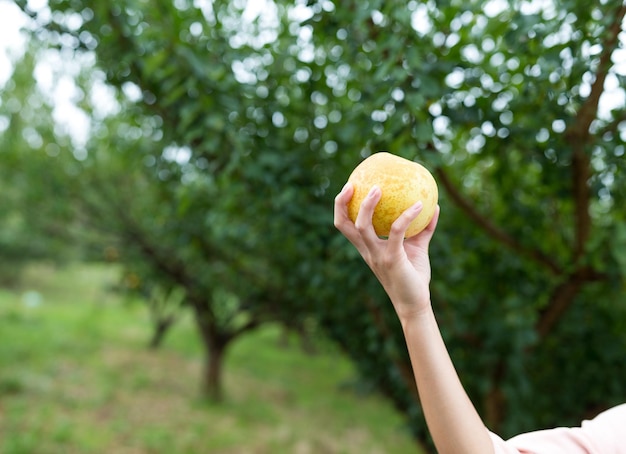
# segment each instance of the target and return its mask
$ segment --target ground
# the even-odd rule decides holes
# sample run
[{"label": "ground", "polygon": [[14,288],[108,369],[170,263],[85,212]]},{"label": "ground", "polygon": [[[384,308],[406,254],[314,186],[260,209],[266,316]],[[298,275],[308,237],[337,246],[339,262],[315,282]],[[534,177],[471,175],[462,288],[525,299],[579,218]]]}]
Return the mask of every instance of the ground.
[{"label": "ground", "polygon": [[95,453],[138,454],[161,453],[270,454],[345,453],[374,454],[415,453],[416,449],[401,418],[386,401],[375,395],[355,393],[353,385],[356,376],[351,364],[328,343],[321,342],[317,355],[306,355],[295,341],[286,346],[280,344],[282,333],[277,326],[269,326],[236,342],[227,353],[225,368],[225,401],[217,405],[199,399],[201,352],[191,321],[183,318],[171,331],[160,349],[153,351],[146,348],[150,335],[149,319],[143,305],[131,304],[110,290],[117,280],[116,270],[109,266],[74,266],[62,269],[41,265],[31,269],[18,289],[0,291],[0,451],[4,454],[50,454]]}]

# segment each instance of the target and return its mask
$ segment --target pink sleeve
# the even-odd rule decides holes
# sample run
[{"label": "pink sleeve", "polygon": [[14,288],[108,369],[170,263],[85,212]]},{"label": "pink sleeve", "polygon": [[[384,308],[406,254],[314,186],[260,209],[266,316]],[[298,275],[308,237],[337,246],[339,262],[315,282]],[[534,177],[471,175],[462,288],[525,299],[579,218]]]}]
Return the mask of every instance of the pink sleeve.
[{"label": "pink sleeve", "polygon": [[557,454],[626,454],[626,404],[622,404],[600,414],[591,420],[583,421],[581,427],[569,428],[559,428],[539,431],[522,434],[505,441],[495,434],[490,433],[494,447],[495,454],[540,454],[544,453]]}]

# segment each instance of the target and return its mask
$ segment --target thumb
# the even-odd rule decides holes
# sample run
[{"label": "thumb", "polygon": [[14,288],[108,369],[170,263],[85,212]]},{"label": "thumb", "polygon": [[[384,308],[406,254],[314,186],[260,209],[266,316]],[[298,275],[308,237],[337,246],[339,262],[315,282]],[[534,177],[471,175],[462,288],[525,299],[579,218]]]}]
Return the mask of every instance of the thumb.
[{"label": "thumb", "polygon": [[419,246],[427,250],[430,242],[435,232],[439,217],[440,211],[439,205],[437,205],[432,218],[428,225],[421,232],[414,236],[406,240],[406,242],[411,243],[416,246]]}]

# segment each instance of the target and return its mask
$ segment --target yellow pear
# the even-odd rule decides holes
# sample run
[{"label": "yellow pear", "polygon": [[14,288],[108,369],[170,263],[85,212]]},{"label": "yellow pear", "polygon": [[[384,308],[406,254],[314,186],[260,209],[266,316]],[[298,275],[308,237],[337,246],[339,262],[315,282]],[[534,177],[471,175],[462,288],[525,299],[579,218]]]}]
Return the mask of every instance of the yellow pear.
[{"label": "yellow pear", "polygon": [[418,217],[409,226],[405,234],[406,239],[422,231],[430,222],[434,215],[438,200],[438,190],[436,182],[431,173],[423,166],[416,162],[385,152],[377,152],[362,161],[353,171],[348,179],[354,185],[354,194],[348,205],[348,214],[351,220],[355,222],[362,202],[369,192],[373,185],[377,185],[381,190],[382,196],[374,211],[372,221],[376,234],[381,237],[388,237],[392,223],[408,208],[420,200],[424,205]]}]

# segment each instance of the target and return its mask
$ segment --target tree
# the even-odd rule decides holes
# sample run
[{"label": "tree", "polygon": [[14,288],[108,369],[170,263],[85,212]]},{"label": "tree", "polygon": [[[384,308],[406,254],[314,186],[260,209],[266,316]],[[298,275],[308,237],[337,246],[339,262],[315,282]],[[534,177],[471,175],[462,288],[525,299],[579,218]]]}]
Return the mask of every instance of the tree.
[{"label": "tree", "polygon": [[[136,95],[134,119],[155,119],[163,138],[151,144],[139,138],[118,148],[127,150],[117,169],[109,168],[120,188],[132,169],[140,174],[136,183],[150,198],[140,204],[131,198],[101,215],[115,213],[116,223],[135,208],[132,223],[141,234],[129,235],[125,244],[172,278],[171,270],[193,263],[178,281],[208,280],[194,298],[219,284],[222,309],[234,301],[264,317],[287,319],[314,315],[325,332],[353,358],[364,379],[386,395],[408,417],[419,444],[428,444],[403,340],[390,305],[354,251],[331,227],[331,201],[359,159],[382,148],[422,162],[434,172],[441,187],[442,218],[433,247],[433,300],[459,371],[490,427],[506,435],[541,426],[575,423],[588,413],[624,399],[625,308],[623,302],[624,178],[620,163],[624,152],[624,90],[616,90],[617,103],[600,111],[600,101],[612,96],[607,89],[623,80],[623,69],[614,63],[623,55],[624,5],[617,1],[601,2],[447,2],[271,2],[276,20],[245,22],[236,1],[196,5],[183,1],[148,6],[138,1],[91,4],[74,0],[51,2],[53,22],[44,24],[49,33],[64,33],[76,37],[76,46],[93,50],[109,84]],[[176,163],[163,150],[184,150],[188,158]],[[157,237],[148,236],[154,218],[164,222]],[[67,17],[80,17],[80,26],[67,27]],[[164,254],[149,253],[155,245],[167,247]],[[153,163],[148,172],[141,163],[144,158]],[[245,275],[249,286],[237,285]],[[140,244],[149,237],[151,248]]]},{"label": "tree", "polygon": [[0,91],[0,188],[3,194],[0,208],[0,285],[13,285],[18,281],[24,267],[36,260],[46,260],[59,263],[82,254],[80,247],[68,245],[68,239],[73,238],[78,224],[72,220],[66,198],[65,169],[61,166],[48,166],[50,161],[62,161],[66,155],[71,153],[69,138],[63,134],[55,135],[54,124],[49,121],[53,111],[39,91],[32,76],[39,47],[33,46],[26,51],[21,61],[17,62],[12,77]]},{"label": "tree", "polygon": [[[250,307],[246,300],[255,291],[240,286],[250,278],[243,269],[239,269],[237,280],[232,267],[240,261],[238,248],[231,248],[220,220],[210,216],[213,210],[220,211],[221,201],[215,197],[216,184],[188,169],[173,157],[173,148],[165,148],[161,140],[147,141],[144,137],[134,140],[127,136],[118,139],[112,152],[110,142],[96,139],[90,144],[90,153],[76,183],[79,190],[74,195],[77,204],[91,222],[91,229],[113,233],[114,241],[110,244],[119,254],[118,261],[135,277],[131,287],[147,289],[152,293],[168,293],[175,290],[183,295],[168,301],[172,304],[189,308],[194,316],[202,344],[205,348],[205,370],[202,381],[202,391],[209,397],[218,401],[222,396],[221,373],[224,353],[233,340],[259,325],[263,320],[264,315]],[[113,126],[134,127],[117,118],[112,119]],[[168,307],[168,311],[175,313],[176,308]],[[147,120],[138,114],[135,119]],[[160,336],[157,324],[155,336]],[[168,320],[156,318],[156,322]]]},{"label": "tree", "polygon": [[[612,111],[599,111],[599,101],[609,85],[624,77],[612,63],[623,48],[624,7],[620,2],[592,5],[583,2],[557,3],[537,9],[526,3],[511,3],[499,9],[482,8],[482,3],[410,4],[406,7],[393,2],[367,7],[344,3],[334,10],[327,2],[321,2],[309,25],[322,62],[334,53],[340,55],[328,66],[349,69],[345,85],[360,100],[361,120],[351,119],[350,123],[372,132],[365,153],[384,148],[426,162],[442,185],[444,210],[434,256],[435,278],[433,299],[443,317],[454,357],[472,394],[492,428],[509,434],[539,426],[574,423],[587,413],[624,399],[624,391],[615,380],[625,372],[618,364],[626,346],[620,330],[625,310],[618,297],[623,279],[622,259],[614,244],[621,241],[622,222],[619,161],[624,149],[624,102],[619,102]],[[399,355],[401,347],[389,318],[383,310],[372,306],[372,319],[362,324],[376,326],[381,357],[387,348]],[[405,381],[410,390],[406,359],[401,359],[392,373],[380,372],[379,383]],[[550,358],[576,364],[577,380],[564,388],[562,376]],[[410,414],[418,414],[410,392],[394,399]],[[338,103],[338,89],[330,84],[332,69],[323,68],[327,79],[326,97]],[[374,363],[364,348],[351,347],[355,358]],[[572,345],[582,345],[590,356],[570,357]],[[364,371],[387,370],[383,364],[365,364]],[[348,344],[349,329],[335,334]],[[602,345],[602,354],[594,357],[589,351]],[[605,391],[585,392],[591,388]]]},{"label": "tree", "polygon": [[[206,44],[207,37],[194,38],[177,32],[181,27],[195,24],[202,16],[198,9],[182,12],[171,5],[149,11],[122,10],[116,5],[103,5],[97,16],[106,23],[97,23],[90,8],[83,9],[80,16],[97,30],[108,26],[119,32],[100,48],[109,50],[101,58],[112,58],[115,63],[105,65],[108,79],[123,93],[140,92],[136,99],[120,99],[122,113],[109,119],[94,117],[91,137],[73,180],[73,203],[95,232],[114,235],[113,245],[123,264],[141,280],[136,284],[145,288],[183,288],[185,305],[194,313],[202,343],[206,348],[206,369],[203,379],[203,391],[215,400],[221,398],[221,367],[226,349],[234,339],[268,320],[286,320],[294,316],[280,311],[285,295],[281,287],[281,273],[272,262],[291,267],[293,263],[274,257],[274,252],[285,243],[276,234],[270,243],[267,226],[251,223],[267,205],[267,199],[251,205],[244,200],[247,194],[260,192],[272,180],[277,160],[270,158],[251,169],[239,164],[249,153],[250,139],[238,133],[241,128],[251,127],[245,118],[246,111],[253,103],[249,95],[254,90],[239,86],[226,63],[217,58],[205,63],[196,54],[203,50],[191,45]],[[136,43],[126,29],[133,21],[126,15],[145,14],[159,20],[180,20],[170,35],[146,33]],[[64,23],[73,13],[66,10],[65,15],[57,15],[47,28],[35,30],[43,40],[56,42],[59,31],[65,36],[73,36]],[[87,28],[68,41],[72,44],[60,50],[73,55],[81,55],[94,39]],[[117,57],[133,53],[147,45],[155,50],[147,60]],[[87,93],[97,71],[83,77]],[[97,106],[85,102],[86,111],[95,112]],[[223,46],[222,38],[217,34],[212,44]],[[285,225],[276,223],[273,227],[280,229]]]}]

